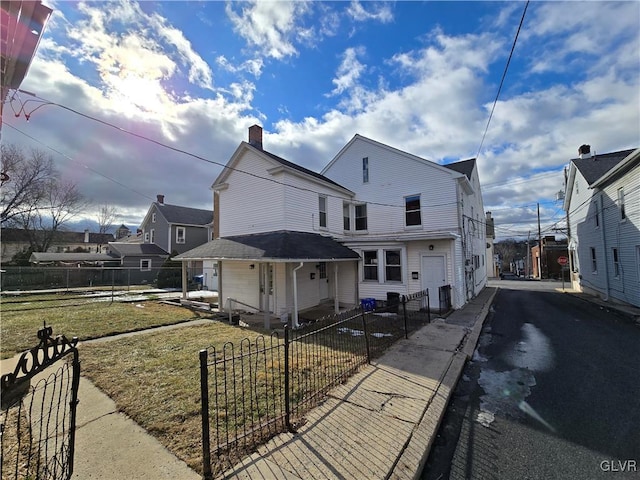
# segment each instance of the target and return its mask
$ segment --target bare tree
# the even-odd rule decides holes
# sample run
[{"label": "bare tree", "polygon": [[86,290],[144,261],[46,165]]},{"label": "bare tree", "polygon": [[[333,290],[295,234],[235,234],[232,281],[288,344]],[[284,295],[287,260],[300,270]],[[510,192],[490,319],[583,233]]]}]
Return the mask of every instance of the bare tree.
[{"label": "bare tree", "polygon": [[99,233],[108,233],[113,223],[117,216],[115,206],[105,204],[101,207],[99,211],[97,220],[99,227]]},{"label": "bare tree", "polygon": [[506,240],[494,244],[494,248],[495,252],[499,254],[502,261],[503,269],[507,266],[509,266],[516,256],[517,252],[516,243],[512,240]]},{"label": "bare tree", "polygon": [[27,215],[42,202],[44,195],[47,180],[55,176],[55,171],[52,159],[40,151],[32,150],[28,158],[16,145],[0,145],[1,154],[2,188],[0,198],[0,219],[3,225],[11,221],[18,215]]},{"label": "bare tree", "polygon": [[23,228],[27,233],[32,251],[47,251],[57,234],[68,221],[85,209],[88,205],[75,184],[61,180],[53,164],[53,160],[40,151],[33,150],[28,158],[16,147],[2,145],[2,171],[8,176],[2,189],[2,225]]}]

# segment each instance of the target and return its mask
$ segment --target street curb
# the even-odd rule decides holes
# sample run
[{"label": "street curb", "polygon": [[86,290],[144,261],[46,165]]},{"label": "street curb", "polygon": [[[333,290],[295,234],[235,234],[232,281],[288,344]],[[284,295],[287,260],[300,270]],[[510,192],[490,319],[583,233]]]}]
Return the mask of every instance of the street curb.
[{"label": "street curb", "polygon": [[450,364],[432,400],[419,424],[416,428],[409,443],[402,454],[394,469],[387,478],[391,480],[419,480],[438,432],[440,425],[445,414],[452,394],[455,389],[466,364],[467,360],[471,358],[476,347],[478,340],[492,304],[499,287],[495,287],[494,291],[485,303],[476,318],[472,331],[466,336],[462,350],[454,354]]},{"label": "street curb", "polygon": [[499,287],[495,287],[493,292],[477,315],[472,330],[465,338],[462,350],[453,354],[451,362],[436,392],[423,417],[414,432],[409,443],[401,455],[394,469],[387,478],[391,480],[418,480],[427,461],[441,423],[447,409],[452,394],[456,387],[468,359],[472,357],[484,324]]},{"label": "street curb", "polygon": [[640,326],[640,316],[637,316],[632,313],[623,310],[618,308],[613,304],[599,302],[595,297],[593,299],[584,297],[583,295],[578,295],[571,292],[562,292],[582,301],[601,308],[608,312],[620,317],[624,320],[628,321],[633,324]]},{"label": "street curb", "polygon": [[466,355],[456,351],[452,356],[451,362],[420,422],[414,431],[408,444],[401,455],[394,469],[387,478],[391,480],[419,480],[445,413],[452,394],[464,369],[467,359]]},{"label": "street curb", "polygon": [[464,342],[465,343],[462,351],[468,359],[472,358],[473,354],[475,350],[482,330],[492,304],[495,297],[500,288],[501,287],[494,287],[495,289],[477,316],[472,330],[466,338]]}]

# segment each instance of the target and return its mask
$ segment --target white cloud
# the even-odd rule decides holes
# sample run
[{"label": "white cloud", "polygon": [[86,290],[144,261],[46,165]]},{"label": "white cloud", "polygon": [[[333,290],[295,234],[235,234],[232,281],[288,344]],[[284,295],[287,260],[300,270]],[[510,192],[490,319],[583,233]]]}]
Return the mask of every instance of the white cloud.
[{"label": "white cloud", "polygon": [[190,82],[203,88],[212,89],[213,83],[213,75],[211,70],[207,63],[193,50],[190,43],[181,31],[173,27],[167,25],[165,19],[156,14],[151,17],[151,24],[157,33],[175,47],[182,61],[189,69],[188,77]]},{"label": "white cloud", "polygon": [[393,21],[393,14],[390,7],[387,3],[369,2],[366,4],[372,8],[369,10],[365,9],[361,2],[356,0],[352,0],[348,9],[347,10],[347,15],[351,17],[354,21],[363,22],[372,20],[382,23],[388,23]]},{"label": "white cloud", "polygon": [[329,96],[338,95],[352,88],[356,85],[359,78],[366,68],[366,66],[359,61],[357,57],[365,54],[365,48],[361,46],[349,48],[342,54],[342,61],[337,71],[337,77],[332,80],[332,83],[336,86]]},{"label": "white cloud", "polygon": [[[234,30],[246,40],[250,45],[258,48],[261,54],[278,60],[297,55],[298,51],[294,45],[294,41],[298,40],[301,33],[305,33],[305,28],[299,25],[310,8],[307,2],[267,2],[253,1],[251,2],[242,2],[238,4],[228,3],[226,7],[227,14],[234,26]],[[239,12],[233,8],[237,6],[241,7]]]}]

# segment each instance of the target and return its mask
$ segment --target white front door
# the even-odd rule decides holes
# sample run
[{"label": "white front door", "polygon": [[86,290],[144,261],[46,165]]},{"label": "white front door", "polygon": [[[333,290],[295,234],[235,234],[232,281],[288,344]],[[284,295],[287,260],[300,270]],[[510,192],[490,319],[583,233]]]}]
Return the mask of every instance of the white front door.
[{"label": "white front door", "polygon": [[422,289],[424,290],[429,289],[429,309],[439,309],[439,287],[446,284],[445,256],[430,256],[424,255],[421,260],[421,267]]}]

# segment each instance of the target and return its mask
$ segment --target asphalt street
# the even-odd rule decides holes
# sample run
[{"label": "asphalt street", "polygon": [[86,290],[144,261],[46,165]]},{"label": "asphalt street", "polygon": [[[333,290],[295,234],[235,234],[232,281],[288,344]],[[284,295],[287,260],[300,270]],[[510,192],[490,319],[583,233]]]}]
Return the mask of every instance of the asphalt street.
[{"label": "asphalt street", "polygon": [[422,480],[465,479],[640,479],[640,328],[594,305],[560,292],[526,289],[526,281],[514,289],[505,282],[494,300],[493,311],[485,324],[478,346],[459,383],[422,476]]}]

